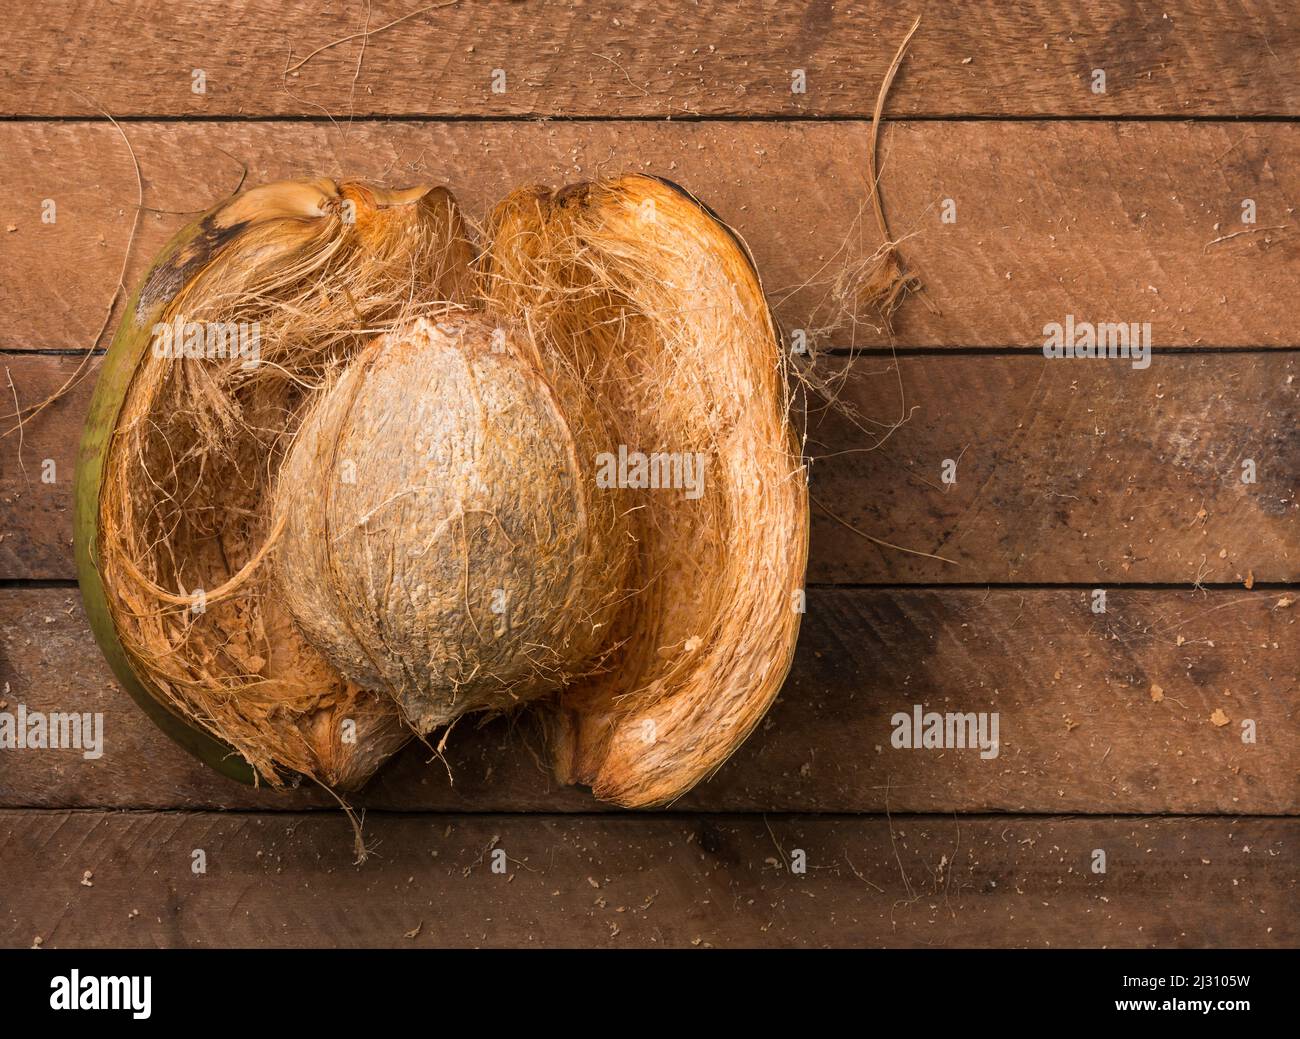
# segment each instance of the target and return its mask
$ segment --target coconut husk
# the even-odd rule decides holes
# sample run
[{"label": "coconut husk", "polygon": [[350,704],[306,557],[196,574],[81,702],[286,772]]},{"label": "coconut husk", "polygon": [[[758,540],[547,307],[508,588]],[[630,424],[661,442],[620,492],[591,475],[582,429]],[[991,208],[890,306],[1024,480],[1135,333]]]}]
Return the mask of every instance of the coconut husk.
[{"label": "coconut husk", "polygon": [[[477,261],[455,203],[441,189],[389,193],[354,183],[296,182],[248,191],[203,220],[150,275],[109,356],[113,373],[93,416],[79,506],[91,518],[82,574],[88,605],[104,602],[103,643],[152,699],[242,757],[267,783],[302,774],[339,789],[359,784],[412,733],[424,736],[464,715],[536,704],[549,725],[556,774],[620,805],[666,804],[716,769],[758,723],[788,672],[801,614],[808,518],[806,475],[790,421],[785,359],[757,274],[740,239],[684,190],[656,178],[631,176],[552,192],[538,188],[513,193],[494,210]],[[159,358],[146,349],[150,326],[182,316],[189,321],[259,322],[261,359]],[[601,482],[602,459],[630,451],[703,461],[700,491]]]},{"label": "coconut husk", "polygon": [[608,400],[624,443],[651,450],[704,456],[705,492],[696,500],[654,489],[629,490],[628,510],[637,544],[634,587],[617,633],[620,648],[605,672],[562,690],[554,717],[554,765],[562,780],[591,785],[597,797],[630,806],[666,804],[716,769],[749,734],[767,709],[788,672],[799,624],[807,545],[806,474],[790,423],[784,354],[756,272],[740,239],[698,202],[677,186],[651,177],[632,176],[554,193],[538,188],[515,192],[493,214],[484,268],[489,312],[523,315],[557,346],[549,365],[577,371]]},{"label": "coconut husk", "polygon": [[[450,194],[439,188],[390,193],[355,182],[314,181],[276,183],[245,192],[205,217],[172,246],[147,279],[116,337],[109,361],[129,369],[125,387],[101,384],[117,412],[92,415],[92,424],[111,423],[111,434],[84,467],[100,472],[93,533],[82,585],[101,583],[113,634],[131,675],[170,710],[210,733],[249,763],[259,779],[278,786],[287,776],[306,775],[342,789],[359,784],[410,735],[392,701],[378,691],[360,689],[337,674],[298,630],[264,561],[275,534],[269,523],[269,487],[306,404],[322,384],[378,333],[419,309],[418,299],[454,300],[468,288],[472,250]],[[260,358],[250,366],[246,357],[159,357],[153,328],[179,320],[183,323],[258,326]]]}]

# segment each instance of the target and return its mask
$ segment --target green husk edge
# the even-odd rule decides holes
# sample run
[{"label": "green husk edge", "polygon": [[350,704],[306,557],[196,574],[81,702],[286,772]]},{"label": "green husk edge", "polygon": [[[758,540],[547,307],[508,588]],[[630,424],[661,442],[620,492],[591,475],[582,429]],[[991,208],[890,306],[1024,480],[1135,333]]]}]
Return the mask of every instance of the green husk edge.
[{"label": "green husk edge", "polygon": [[[98,644],[121,685],[164,733],[206,764],[232,779],[255,786],[255,771],[236,751],[167,707],[158,692],[135,672],[120,642],[111,616],[97,560],[99,503],[103,475],[112,436],[132,378],[151,341],[152,322],[135,320],[141,289],[150,280],[147,274],[132,295],[101,368],[80,444],[76,467],[73,523],[75,560],[83,605]],[[167,262],[194,237],[207,214],[173,236],[151,269],[150,273]]]}]

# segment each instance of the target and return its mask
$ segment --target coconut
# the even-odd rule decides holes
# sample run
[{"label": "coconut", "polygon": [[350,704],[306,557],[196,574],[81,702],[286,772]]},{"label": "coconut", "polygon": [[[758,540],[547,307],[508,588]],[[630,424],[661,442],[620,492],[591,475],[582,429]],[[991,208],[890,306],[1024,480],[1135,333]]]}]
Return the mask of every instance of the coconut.
[{"label": "coconut", "polygon": [[542,375],[537,346],[524,331],[493,326],[480,316],[450,315],[436,323],[424,317],[375,340],[313,404],[279,473],[275,525],[284,527],[276,558],[284,600],[308,639],[345,678],[359,687],[389,692],[417,733],[428,733],[470,711],[506,709],[568,685],[596,663],[621,600],[631,552],[622,501],[597,489],[589,460],[614,441],[607,423],[583,394],[562,391]]},{"label": "coconut", "polygon": [[[555,773],[623,806],[668,803],[719,766],[758,723],[788,672],[801,614],[808,525],[806,474],[790,421],[785,357],[756,272],[742,241],[692,196],[671,183],[639,175],[562,189],[518,190],[493,210],[477,260],[454,202],[442,189],[391,192],[351,182],[299,181],[246,191],[180,235],[148,278],[117,334],[91,411],[78,480],[78,568],[95,631],[125,683],[158,720],[207,759],[273,784],[301,775],[340,790],[358,786],[411,735],[425,736],[465,715],[532,705],[549,729]],[[186,328],[257,326],[259,353],[215,357],[189,345]],[[149,350],[165,325],[187,350]]]}]

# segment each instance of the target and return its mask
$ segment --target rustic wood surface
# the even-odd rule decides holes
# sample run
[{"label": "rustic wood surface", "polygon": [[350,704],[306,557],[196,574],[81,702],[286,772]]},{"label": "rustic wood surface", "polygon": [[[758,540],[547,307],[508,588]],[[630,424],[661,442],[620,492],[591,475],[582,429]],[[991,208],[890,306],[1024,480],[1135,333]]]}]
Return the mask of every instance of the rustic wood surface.
[{"label": "rustic wood surface", "polygon": [[[1300,123],[974,122],[890,122],[883,132],[881,185],[893,233],[928,291],[896,314],[895,341],[903,347],[1041,347],[1049,321],[1149,322],[1155,347],[1300,347],[1291,306],[1300,288],[1297,200],[1300,196]],[[398,123],[154,122],[124,125],[145,177],[144,206],[127,273],[132,285],[175,229],[234,190],[246,164],[248,184],[302,175],[361,176],[392,184],[447,183],[474,218],[522,183],[562,184],[631,171],[657,172],[686,185],[745,235],[785,329],[826,329],[843,316],[833,291],[836,277],[874,251],[880,241],[867,205],[867,123],[714,122],[681,124],[661,122]],[[103,122],[0,122],[0,268],[6,271],[7,308],[0,349],[85,349],[104,320],[136,213],[137,183],[129,152],[115,128]],[[823,336],[829,345],[882,347],[890,338],[861,318]],[[1255,201],[1256,224],[1241,224],[1243,198]],[[57,203],[56,223],[41,223],[43,200]],[[944,199],[954,200],[956,223],[943,224]]]},{"label": "rustic wood surface", "polygon": [[[1300,940],[1300,918],[1296,913],[1300,820],[1251,818],[831,817],[375,815],[370,826],[375,855],[361,867],[353,866],[347,822],[338,814],[0,812],[0,877],[25,896],[0,906],[0,944],[78,946],[552,946],[617,947],[792,946],[1197,946],[1288,947]],[[1105,874],[1092,872],[1098,851],[1105,853]],[[201,851],[206,873],[192,872]],[[802,851],[807,872],[793,872]]]},{"label": "rustic wood surface", "polygon": [[[810,593],[796,660],[779,700],[757,732],[715,776],[672,806],[674,810],[704,811],[1210,813],[1287,814],[1300,802],[1300,641],[1295,637],[1300,608],[1275,592],[1111,590],[1103,614],[1093,614],[1086,589],[1021,590],[815,589]],[[312,791],[252,790],[207,769],[163,735],[116,685],[86,626],[74,587],[0,591],[0,676],[10,710],[103,714],[103,756],[89,761],[77,749],[9,752],[0,759],[0,806],[60,808],[227,808],[277,810],[334,805]],[[389,810],[596,811],[604,808],[584,790],[559,786],[541,766],[541,735],[526,717],[455,730],[443,763],[413,744],[354,799],[357,805]],[[999,754],[986,760],[978,750],[908,750],[892,746],[893,716],[921,704],[925,711],[998,712]],[[1243,722],[1253,720],[1257,743],[1243,743]]]},{"label": "rustic wood surface", "polygon": [[[815,583],[1180,583],[1185,585],[1293,582],[1300,576],[1300,436],[1300,364],[1295,353],[1158,355],[1144,372],[1109,362],[1053,360],[1028,352],[1001,356],[919,356],[858,359],[834,390],[838,409],[815,401],[807,423],[814,503],[809,580]],[[93,368],[70,395],[24,426],[21,463],[15,434],[0,456],[0,578],[69,579],[75,576],[71,551],[71,485],[76,450],[93,383]],[[79,369],[77,357],[26,354],[2,359],[21,402],[34,404],[52,394]],[[1256,483],[1241,482],[1245,459],[1255,460]],[[955,483],[943,482],[944,460],[956,462]],[[836,362],[822,366],[834,377],[844,369]],[[41,481],[52,458],[54,483]],[[908,550],[885,548],[864,534]],[[904,414],[911,416],[897,430],[889,428]]]},{"label": "rustic wood surface", "polygon": [[[0,51],[0,393],[28,406],[58,389],[95,344],[124,261],[129,289],[171,233],[241,184],[312,174],[448,184],[476,220],[511,188],[647,170],[689,186],[747,239],[785,331],[811,331],[839,407],[806,412],[814,503],[807,612],[793,670],[772,713],[730,762],[668,811],[623,813],[553,781],[538,763],[541,735],[526,716],[458,728],[442,763],[413,745],[356,796],[372,858],[355,866],[349,822],[322,793],[245,788],[206,769],[160,733],[115,683],[87,628],[71,577],[71,473],[94,375],[0,443],[0,711],[102,713],[105,752],[0,750],[0,946],[100,946],[1293,946],[1300,942],[1300,639],[1300,413],[1295,302],[1300,293],[1300,15],[1289,0],[1194,0],[1146,9],[1126,2],[709,4],[425,3],[148,4],[91,0],[6,9]],[[889,96],[881,141],[881,193],[904,259],[925,283],[885,327],[838,307],[835,281],[879,244],[867,207],[869,119],[882,74],[921,9],[925,18]],[[1151,367],[1041,357],[1046,323],[1151,322]],[[925,710],[998,713],[1000,751],[895,749],[892,718],[919,703]]]},{"label": "rustic wood surface", "polygon": [[[427,8],[428,4],[387,2],[366,4],[287,5],[268,0],[240,0],[217,18],[201,0],[169,3],[162,8],[101,0],[75,4],[16,5],[6,15],[6,46],[0,53],[0,115],[59,116],[96,114],[93,99],[117,116],[264,116],[435,115],[498,118],[538,115],[647,117],[738,116],[798,117],[870,115],[878,84],[915,16],[925,16],[890,101],[890,111],[908,115],[1251,116],[1300,114],[1300,32],[1288,0],[1197,1],[1147,7],[1113,0],[1080,4],[1038,0],[1011,5],[938,2],[664,4],[627,0],[612,8],[566,1],[514,5],[475,0],[448,3],[368,37],[363,58],[358,34]],[[792,93],[792,70],[806,69],[807,92]],[[1092,93],[1092,69],[1107,72],[1106,93]],[[206,73],[206,94],[192,92],[195,68]],[[505,93],[492,92],[492,71],[505,70]],[[314,56],[294,72],[286,72],[317,49],[353,37]]]}]

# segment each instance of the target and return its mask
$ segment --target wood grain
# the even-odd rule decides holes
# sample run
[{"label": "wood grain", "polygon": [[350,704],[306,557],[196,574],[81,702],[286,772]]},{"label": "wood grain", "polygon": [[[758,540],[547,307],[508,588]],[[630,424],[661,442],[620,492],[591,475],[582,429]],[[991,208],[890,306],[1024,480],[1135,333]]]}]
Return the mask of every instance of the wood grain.
[{"label": "wood grain", "polygon": [[[1295,210],[1300,194],[1300,123],[899,122],[884,131],[882,189],[894,236],[905,238],[903,254],[924,279],[928,295],[905,302],[894,323],[902,347],[1043,347],[1045,325],[1056,321],[1149,322],[1154,346],[1298,346],[1291,305],[1300,287],[1300,247]],[[885,346],[890,338],[864,319],[847,323],[835,302],[835,279],[878,247],[876,228],[854,220],[866,212],[867,125],[859,122],[589,123],[578,122],[341,124],[190,122],[128,124],[125,128],[142,164],[147,208],[131,252],[127,283],[134,284],[172,231],[236,188],[245,165],[249,184],[297,175],[346,174],[398,184],[445,181],[475,217],[521,183],[567,183],[636,169],[659,173],[689,187],[746,236],[786,331],[808,329],[835,346]],[[116,285],[138,198],[134,169],[119,133],[108,125],[76,122],[0,123],[0,175],[7,186],[0,208],[0,303],[5,313],[0,349],[74,349],[90,345]],[[1257,224],[1241,224],[1243,198],[1255,201]],[[55,224],[41,223],[46,198],[58,206]],[[956,223],[942,223],[947,198],[955,205]]]},{"label": "wood grain", "polygon": [[[813,526],[809,580],[818,583],[1182,583],[1294,582],[1300,579],[1300,541],[1297,536],[1300,466],[1300,360],[1295,353],[1160,355],[1142,372],[1115,361],[1048,360],[1029,352],[1024,356],[922,356],[857,359],[835,389],[841,410],[813,407],[807,425],[812,462]],[[24,426],[21,453],[17,433],[0,443],[0,578],[72,579],[70,522],[73,466],[94,374],[68,396]],[[22,404],[36,403],[56,391],[78,368],[78,358],[23,354],[3,361]],[[1256,483],[1242,483],[1244,460],[1254,459]],[[945,459],[955,461],[955,483],[943,483]],[[865,534],[912,551],[881,547]],[[843,371],[843,362],[830,358],[828,373]],[[909,421],[890,433],[892,422],[905,413]],[[52,459],[54,483],[41,482]]]},{"label": "wood grain", "polygon": [[[676,811],[793,811],[1294,813],[1300,801],[1300,642],[1295,635],[1300,606],[1280,607],[1278,593],[1111,591],[1105,615],[1094,614],[1083,590],[812,590],[793,669],[776,706],[744,746],[713,778],[674,805]],[[78,750],[0,750],[0,806],[58,808],[228,808],[273,810],[333,806],[319,793],[255,791],[212,772],[170,742],[116,685],[85,625],[75,588],[0,590],[0,676],[9,710],[103,714],[103,756],[89,761]],[[419,746],[408,747],[355,801],[375,809],[469,811],[595,811],[603,808],[582,789],[559,787],[539,765],[541,738],[529,719],[460,726],[448,744],[446,766]],[[892,746],[894,714],[924,711],[998,713],[998,756],[984,759],[978,749],[905,749]],[[1245,719],[1255,722],[1257,743],[1241,741]]]},{"label": "wood grain", "polygon": [[[621,813],[553,780],[539,765],[541,734],[528,716],[457,728],[443,761],[412,745],[356,797],[373,857],[358,867],[346,818],[321,791],[247,789],[210,771],[169,741],[115,683],[88,630],[71,577],[72,467],[93,378],[0,444],[0,712],[89,712],[103,717],[104,753],[0,748],[0,946],[336,947],[1081,946],[1294,947],[1300,940],[1300,701],[1297,336],[1293,310],[1300,290],[1300,12],[1287,0],[1187,0],[1168,11],[1117,0],[981,5],[938,2],[669,5],[628,0],[612,11],[563,0],[279,4],[88,2],[9,6],[0,53],[0,347],[4,395],[30,405],[58,388],[97,339],[126,252],[128,290],[174,230],[240,185],[314,174],[448,184],[475,219],[512,188],[647,170],[690,187],[748,240],[783,328],[860,358],[822,358],[841,407],[807,412],[814,517],[807,612],[791,676],[765,722],[717,775],[664,812]],[[883,198],[905,259],[925,283],[886,327],[836,304],[836,280],[878,245],[866,212],[868,118],[883,74],[914,17],[925,17],[890,95],[881,149]],[[1043,359],[1044,325],[1067,320],[1152,323],[1152,365]],[[893,747],[894,718],[913,710],[995,714],[999,752]],[[138,184],[125,142],[103,113],[115,115],[141,161],[144,209],[130,250]]]},{"label": "wood grain", "polygon": [[[375,816],[369,825],[376,856],[354,867],[348,829],[343,817],[165,813],[105,813],[0,812],[0,870],[8,890],[23,892],[0,910],[0,945],[28,947],[38,935],[44,947],[692,947],[956,946],[961,947],[1290,947],[1300,938],[1296,905],[1300,820],[1149,818],[845,818],[735,817]],[[805,874],[789,871],[798,851],[807,860]],[[193,873],[196,850],[204,855],[206,873]],[[1098,851],[1105,854],[1105,874],[1092,872]]]},{"label": "wood grain", "polygon": [[[859,358],[840,389],[839,400],[861,418],[827,409],[809,419],[814,525],[812,581],[1183,583],[1300,580],[1300,361],[1295,354],[1206,354],[1157,355],[1147,370],[1132,370],[1121,362],[1018,356],[933,356],[899,359],[896,371],[883,359]],[[881,547],[857,532],[950,560],[945,562]]]},{"label": "wood grain", "polygon": [[[100,1],[72,5],[16,5],[6,15],[6,43],[0,62],[0,115],[98,115],[91,98],[116,116],[347,116],[428,114],[484,118],[527,115],[672,117],[725,115],[799,117],[869,115],[882,76],[914,17],[924,10],[923,22],[889,101],[892,112],[929,116],[1022,115],[1297,115],[1300,92],[1293,73],[1300,60],[1300,28],[1294,7],[1283,0],[1228,2],[1186,0],[1169,9],[1105,0],[1084,5],[1045,0],[1006,5],[941,2],[660,4],[631,0],[609,10],[563,2],[506,4],[462,1],[408,19],[364,42],[357,35],[427,7],[422,3],[295,5],[249,0],[219,9],[196,0],[157,6]],[[806,70],[806,93],[792,93],[792,70]],[[1095,68],[1107,71],[1106,93],[1091,92]],[[285,71],[319,48],[349,37],[290,73]],[[493,69],[505,70],[505,93],[492,92]],[[193,93],[193,69],[206,73],[206,93]]]}]

